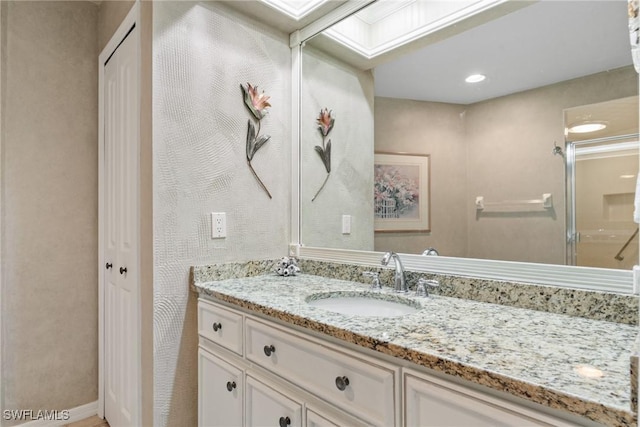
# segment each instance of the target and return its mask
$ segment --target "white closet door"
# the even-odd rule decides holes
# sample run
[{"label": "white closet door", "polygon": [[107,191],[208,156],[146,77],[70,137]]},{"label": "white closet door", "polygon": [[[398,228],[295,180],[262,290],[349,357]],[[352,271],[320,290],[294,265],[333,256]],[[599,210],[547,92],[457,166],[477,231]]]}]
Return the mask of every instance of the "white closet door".
[{"label": "white closet door", "polygon": [[118,47],[105,66],[104,71],[105,177],[105,261],[113,266],[105,269],[105,320],[105,416],[112,427],[131,426],[139,423],[140,387],[139,356],[139,331],[138,210],[139,131],[138,96],[138,62],[136,30],[134,29]]},{"label": "white closet door", "polygon": [[116,335],[117,329],[114,324],[116,318],[110,314],[113,310],[117,293],[118,268],[117,251],[117,218],[116,214],[117,200],[116,180],[117,174],[116,146],[117,134],[116,124],[117,88],[116,62],[113,58],[105,67],[104,74],[104,122],[105,126],[104,131],[104,194],[105,226],[104,239],[105,250],[104,255],[106,262],[104,284],[105,327],[104,331],[105,349],[104,369],[105,373],[105,415],[109,420],[114,419],[114,410],[117,406],[119,398],[118,385],[114,360],[110,353],[119,339]]}]

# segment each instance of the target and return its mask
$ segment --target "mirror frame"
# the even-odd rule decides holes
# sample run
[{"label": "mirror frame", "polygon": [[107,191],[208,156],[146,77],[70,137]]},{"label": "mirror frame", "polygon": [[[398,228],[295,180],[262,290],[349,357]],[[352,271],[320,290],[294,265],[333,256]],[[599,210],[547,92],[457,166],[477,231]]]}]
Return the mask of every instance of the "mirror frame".
[{"label": "mirror frame", "polygon": [[[405,268],[412,271],[503,281],[548,285],[568,288],[628,294],[639,294],[638,278],[639,266],[634,266],[633,271],[601,268],[505,261],[437,256],[426,256],[411,254],[401,254]],[[306,41],[338,22],[361,10],[377,0],[348,0],[346,3],[310,24],[290,35],[290,45],[292,56],[292,153],[291,178],[292,186],[290,244],[289,255],[321,261],[352,264],[375,267],[379,267],[383,252],[347,250],[304,246],[301,240],[300,225],[300,192],[302,179],[301,162],[300,120],[302,73],[302,50]]]}]

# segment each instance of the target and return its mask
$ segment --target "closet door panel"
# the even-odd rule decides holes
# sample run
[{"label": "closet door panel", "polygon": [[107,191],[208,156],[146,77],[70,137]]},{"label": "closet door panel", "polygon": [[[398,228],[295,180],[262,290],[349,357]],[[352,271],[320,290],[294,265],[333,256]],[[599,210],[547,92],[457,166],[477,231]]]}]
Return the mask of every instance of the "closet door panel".
[{"label": "closet door panel", "polygon": [[105,270],[105,330],[105,414],[112,427],[138,424],[140,401],[140,352],[138,244],[139,198],[139,159],[138,54],[137,33],[135,27],[121,43],[106,64],[104,70],[104,164],[105,258],[113,267]]}]

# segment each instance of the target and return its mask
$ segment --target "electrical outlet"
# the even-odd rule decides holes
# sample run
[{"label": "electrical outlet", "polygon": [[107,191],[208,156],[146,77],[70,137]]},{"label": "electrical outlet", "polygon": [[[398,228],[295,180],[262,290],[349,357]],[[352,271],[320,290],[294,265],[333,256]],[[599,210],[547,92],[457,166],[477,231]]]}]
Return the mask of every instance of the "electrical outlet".
[{"label": "electrical outlet", "polygon": [[212,237],[212,239],[226,238],[226,214],[223,212],[219,213],[211,213]]}]

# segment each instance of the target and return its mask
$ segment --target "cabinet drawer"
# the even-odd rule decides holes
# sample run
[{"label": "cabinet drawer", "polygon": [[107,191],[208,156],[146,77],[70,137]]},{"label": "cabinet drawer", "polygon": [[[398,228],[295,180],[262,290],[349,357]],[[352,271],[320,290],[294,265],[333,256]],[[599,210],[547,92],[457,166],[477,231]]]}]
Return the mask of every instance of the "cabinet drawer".
[{"label": "cabinet drawer", "polygon": [[238,313],[231,311],[217,304],[211,303],[203,300],[199,300],[198,305],[198,331],[201,336],[234,352],[242,356],[243,331],[242,324],[242,315]]},{"label": "cabinet drawer", "polygon": [[248,359],[340,408],[368,422],[379,425],[392,426],[396,424],[395,410],[396,398],[395,381],[397,370],[347,353],[307,339],[291,335],[291,333],[251,319],[246,319],[246,355]]}]

